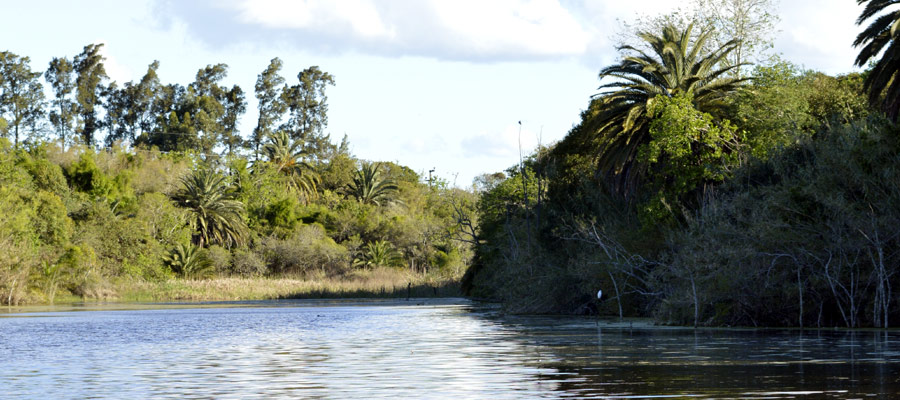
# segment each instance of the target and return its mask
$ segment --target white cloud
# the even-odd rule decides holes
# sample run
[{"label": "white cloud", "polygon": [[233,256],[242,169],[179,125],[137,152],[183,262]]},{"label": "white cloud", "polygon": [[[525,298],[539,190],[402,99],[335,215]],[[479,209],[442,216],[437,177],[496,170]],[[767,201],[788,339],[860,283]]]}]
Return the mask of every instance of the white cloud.
[{"label": "white cloud", "polygon": [[446,60],[479,61],[498,61],[532,59],[549,59],[584,55],[591,39],[590,34],[560,0],[391,0],[201,0],[189,2],[176,2],[172,0],[158,0],[158,6],[153,8],[159,19],[164,20],[174,15],[183,21],[196,36],[215,46],[229,46],[241,42],[289,44],[305,50],[321,50],[333,52],[357,51],[361,53],[394,56],[423,56]]},{"label": "white cloud", "polygon": [[239,20],[243,22],[278,29],[307,29],[327,31],[334,31],[349,28],[350,34],[366,37],[391,37],[390,32],[381,19],[378,11],[372,2],[368,0],[346,0],[338,1],[316,0],[244,0],[236,3],[232,6],[239,11]]},{"label": "white cloud", "polygon": [[[690,7],[692,0],[647,0],[625,1],[599,0],[200,0],[184,2],[173,0],[151,0],[159,3],[153,8],[161,21],[176,16],[194,36],[216,47],[226,47],[244,43],[260,46],[285,45],[313,53],[328,54],[352,52],[389,57],[415,56],[454,61],[484,62],[577,59],[595,69],[616,61],[615,37],[622,30],[622,21],[633,21],[640,16],[652,16]],[[790,60],[828,72],[843,72],[850,69],[855,51],[850,45],[859,29],[854,23],[860,7],[855,2],[844,0],[783,0],[777,13],[782,19],[774,50]]]},{"label": "white cloud", "polygon": [[92,43],[102,43],[103,45],[100,49],[100,53],[104,58],[103,64],[107,74],[112,80],[118,82],[120,85],[133,79],[131,70],[123,64],[115,57],[112,55],[110,46],[107,40],[96,40]]},{"label": "white cloud", "polygon": [[433,1],[429,2],[438,18],[439,26],[444,32],[458,39],[459,46],[472,49],[479,53],[503,52],[510,48],[515,49],[524,54],[543,55],[580,55],[584,53],[589,37],[572,15],[557,0],[499,0],[487,1],[475,0]]}]

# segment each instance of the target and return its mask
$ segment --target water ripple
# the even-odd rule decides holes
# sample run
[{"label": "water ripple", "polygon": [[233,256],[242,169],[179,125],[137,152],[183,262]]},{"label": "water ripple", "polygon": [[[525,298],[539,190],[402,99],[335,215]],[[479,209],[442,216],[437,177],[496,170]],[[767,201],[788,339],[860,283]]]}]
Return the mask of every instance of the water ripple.
[{"label": "water ripple", "polygon": [[398,306],[296,306],[104,311],[41,314],[42,318],[15,316],[0,318],[1,398],[425,398],[446,399],[739,397],[744,398],[844,398],[871,395],[890,397],[900,394],[897,332],[697,331],[643,327],[638,329],[580,319],[503,317],[488,309],[465,306],[416,307]]}]

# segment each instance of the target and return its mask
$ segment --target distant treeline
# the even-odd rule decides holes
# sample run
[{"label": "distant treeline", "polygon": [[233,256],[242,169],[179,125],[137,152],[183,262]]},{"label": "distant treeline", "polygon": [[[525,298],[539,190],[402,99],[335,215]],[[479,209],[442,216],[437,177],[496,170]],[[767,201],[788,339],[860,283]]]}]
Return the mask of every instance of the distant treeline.
[{"label": "distant treeline", "polygon": [[[474,226],[476,194],[451,187],[440,179],[427,180],[411,169],[394,163],[359,160],[349,153],[347,139],[335,145],[327,134],[327,87],[334,84],[334,77],[314,66],[299,72],[297,84],[290,85],[280,76],[281,62],[277,57],[259,74],[254,91],[259,103],[259,118],[253,132],[238,132],[239,120],[246,110],[245,92],[238,86],[222,86],[228,67],[222,63],[201,68],[191,84],[162,84],[155,73],[160,63],[153,62],[140,82],[109,83],[99,45],[89,45],[72,59],[54,57],[44,74],[32,71],[28,57],[0,51],[0,224],[0,304],[52,301],[60,293],[91,298],[114,298],[118,280],[163,281],[177,277],[200,279],[216,275],[339,276],[373,268],[401,268],[436,281],[459,278],[469,263]],[[44,82],[55,96],[44,99]]]}]

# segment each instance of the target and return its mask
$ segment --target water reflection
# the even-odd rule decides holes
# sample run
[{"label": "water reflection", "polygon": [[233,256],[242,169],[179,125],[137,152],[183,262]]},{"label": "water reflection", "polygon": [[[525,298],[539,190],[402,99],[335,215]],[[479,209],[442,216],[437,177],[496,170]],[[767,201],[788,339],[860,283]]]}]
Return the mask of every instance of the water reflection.
[{"label": "water reflection", "polygon": [[896,332],[764,331],[671,329],[582,319],[505,317],[491,309],[467,305],[421,306],[376,305],[330,306],[302,303],[272,303],[273,307],[98,311],[74,313],[41,313],[42,319],[19,316],[0,318],[1,397],[22,398],[145,398],[149,397],[256,398],[286,397],[321,398],[647,398],[651,397],[846,398],[873,394],[891,398],[900,394],[900,347]]}]

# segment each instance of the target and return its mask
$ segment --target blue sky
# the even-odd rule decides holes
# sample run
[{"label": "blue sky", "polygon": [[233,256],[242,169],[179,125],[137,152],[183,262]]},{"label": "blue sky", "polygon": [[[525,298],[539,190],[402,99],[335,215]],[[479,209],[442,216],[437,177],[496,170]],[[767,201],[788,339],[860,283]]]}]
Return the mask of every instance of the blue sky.
[{"label": "blue sky", "polygon": [[[299,71],[314,64],[335,76],[336,86],[329,88],[329,131],[336,142],[346,133],[354,153],[362,159],[396,161],[423,173],[434,167],[437,175],[459,186],[467,187],[478,174],[504,170],[518,161],[520,143],[526,153],[537,144],[560,140],[575,122],[598,85],[597,72],[617,58],[612,37],[621,28],[618,21],[665,12],[687,1],[663,0],[213,0],[33,1],[4,4],[6,19],[0,27],[6,50],[30,57],[33,69],[43,71],[52,57],[73,57],[88,43],[105,43],[107,73],[119,83],[139,79],[153,60],[161,61],[159,73],[162,82],[188,84],[206,64],[226,63],[230,66],[226,85],[238,84],[248,93],[249,109],[241,123],[246,136],[257,120],[252,89],[258,73],[276,56],[284,61],[283,77],[293,84]],[[850,45],[858,30],[854,23],[860,8],[851,0],[782,0],[774,51],[803,66],[831,73],[851,72],[855,51]]]}]

